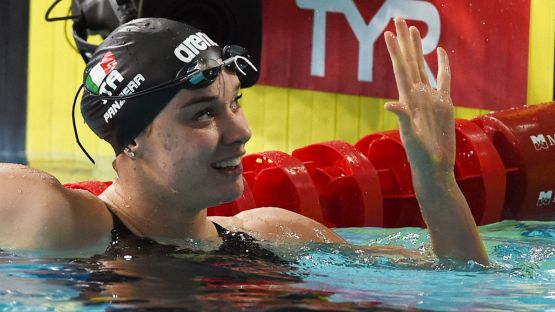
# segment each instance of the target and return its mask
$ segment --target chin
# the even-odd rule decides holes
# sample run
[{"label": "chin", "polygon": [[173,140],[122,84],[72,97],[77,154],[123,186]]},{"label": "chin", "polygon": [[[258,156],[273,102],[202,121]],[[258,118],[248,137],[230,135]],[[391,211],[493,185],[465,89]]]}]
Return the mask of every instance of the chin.
[{"label": "chin", "polygon": [[244,186],[243,181],[241,178],[240,180],[236,182],[231,185],[228,185],[224,187],[217,191],[218,195],[219,195],[216,201],[215,205],[230,202],[239,198],[243,194]]}]

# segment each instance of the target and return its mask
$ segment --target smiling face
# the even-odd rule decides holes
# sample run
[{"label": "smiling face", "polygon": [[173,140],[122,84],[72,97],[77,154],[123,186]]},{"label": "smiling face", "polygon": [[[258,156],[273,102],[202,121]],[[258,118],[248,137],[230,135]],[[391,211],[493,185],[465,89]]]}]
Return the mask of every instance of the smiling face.
[{"label": "smiling face", "polygon": [[181,90],[176,95],[140,136],[135,139],[137,154],[136,164],[145,179],[149,180],[164,193],[175,194],[176,200],[186,200],[188,205],[202,208],[233,200],[242,194],[243,189],[241,157],[245,152],[244,145],[252,136],[245,117],[239,105],[239,81],[234,74],[224,69],[213,84],[205,88],[196,90]]}]

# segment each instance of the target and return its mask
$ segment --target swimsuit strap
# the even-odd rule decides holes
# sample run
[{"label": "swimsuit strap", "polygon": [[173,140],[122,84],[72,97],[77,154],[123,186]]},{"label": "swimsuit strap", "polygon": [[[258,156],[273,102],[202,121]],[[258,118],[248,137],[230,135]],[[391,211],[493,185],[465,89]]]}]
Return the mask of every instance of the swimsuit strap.
[{"label": "swimsuit strap", "polygon": [[127,255],[145,254],[149,253],[164,254],[173,253],[176,249],[176,247],[172,245],[166,245],[160,244],[153,240],[147,237],[141,237],[134,234],[112,210],[108,209],[108,210],[112,216],[113,223],[113,227],[111,231],[111,240],[110,244],[105,251],[105,254],[110,256],[121,257]]},{"label": "swimsuit strap", "polygon": [[220,225],[212,221],[212,222],[216,229],[219,237],[223,238],[223,237],[229,233],[229,231]]},{"label": "swimsuit strap", "polygon": [[111,232],[112,236],[112,240],[116,240],[121,236],[125,235],[126,236],[132,234],[134,235],[123,222],[111,209],[108,209],[112,217],[113,223],[113,227]]},{"label": "swimsuit strap", "polygon": [[247,233],[239,231],[235,232],[226,229],[214,222],[212,222],[216,228],[218,235],[223,239],[222,244],[218,250],[220,252],[226,254],[236,255],[253,259],[263,259],[278,263],[283,263],[283,260],[271,251],[260,246],[256,239]]}]

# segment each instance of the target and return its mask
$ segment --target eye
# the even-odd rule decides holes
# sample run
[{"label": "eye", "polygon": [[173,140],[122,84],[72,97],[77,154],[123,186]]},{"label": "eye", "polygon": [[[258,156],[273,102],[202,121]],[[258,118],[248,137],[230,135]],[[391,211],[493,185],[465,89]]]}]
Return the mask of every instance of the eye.
[{"label": "eye", "polygon": [[200,121],[200,122],[212,120],[214,118],[214,114],[212,110],[210,109],[205,109],[200,111],[194,115],[194,120],[196,121]]},{"label": "eye", "polygon": [[233,112],[237,112],[240,108],[241,106],[239,102],[239,101],[242,97],[242,94],[240,94],[236,96],[234,100],[231,104],[231,109]]}]

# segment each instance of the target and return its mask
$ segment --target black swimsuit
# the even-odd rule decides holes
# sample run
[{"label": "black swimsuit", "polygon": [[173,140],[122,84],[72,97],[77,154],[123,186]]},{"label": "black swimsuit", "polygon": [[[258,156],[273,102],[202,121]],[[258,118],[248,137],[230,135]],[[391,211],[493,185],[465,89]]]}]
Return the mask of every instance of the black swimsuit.
[{"label": "black swimsuit", "polygon": [[[111,241],[110,246],[106,249],[105,254],[109,256],[120,257],[128,255],[133,256],[143,254],[170,254],[184,251],[173,245],[164,245],[146,237],[140,237],[132,233],[119,218],[114,213],[110,211],[113,219],[113,228],[111,232]],[[253,237],[243,232],[232,232],[213,222],[212,222],[223,241],[220,248],[210,253],[241,256],[253,259],[260,259],[269,260],[275,262],[282,262],[283,260],[270,251],[261,247]],[[195,251],[189,251],[192,253],[199,253]]]}]

